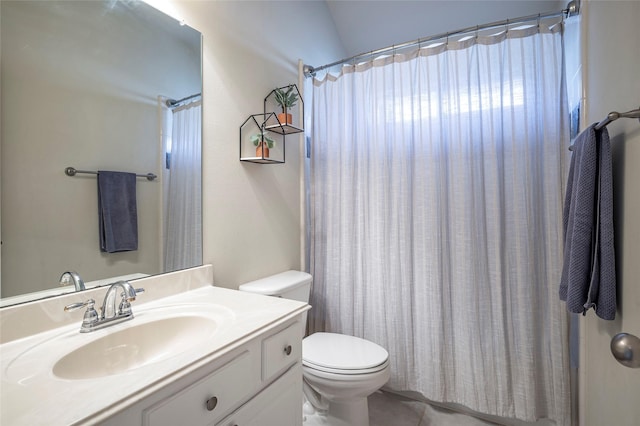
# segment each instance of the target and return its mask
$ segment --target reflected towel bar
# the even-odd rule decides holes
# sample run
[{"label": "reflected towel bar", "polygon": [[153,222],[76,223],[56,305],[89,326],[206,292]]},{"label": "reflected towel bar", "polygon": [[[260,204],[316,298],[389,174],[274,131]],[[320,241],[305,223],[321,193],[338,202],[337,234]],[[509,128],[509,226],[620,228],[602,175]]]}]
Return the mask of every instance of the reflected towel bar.
[{"label": "reflected towel bar", "polygon": [[[78,170],[73,167],[66,167],[65,170],[65,174],[68,176],[74,176],[78,173],[85,174],[93,174],[97,175],[99,173],[96,171],[92,171]],[[143,177],[150,181],[154,181],[157,177],[156,175],[152,173],[147,173],[149,174],[136,174],[137,177]]]}]

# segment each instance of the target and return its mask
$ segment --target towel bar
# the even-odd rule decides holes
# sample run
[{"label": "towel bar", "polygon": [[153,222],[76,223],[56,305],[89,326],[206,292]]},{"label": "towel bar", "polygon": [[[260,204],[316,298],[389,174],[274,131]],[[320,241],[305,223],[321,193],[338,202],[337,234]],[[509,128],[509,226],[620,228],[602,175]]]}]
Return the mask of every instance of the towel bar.
[{"label": "towel bar", "polygon": [[[636,118],[640,120],[640,108],[621,113],[614,111],[609,113],[606,117],[597,124],[594,129],[599,130],[606,126],[612,122],[620,118]],[[573,152],[573,144],[568,149]]]},{"label": "towel bar", "polygon": [[615,111],[610,113],[601,121],[596,125],[596,130],[599,130],[607,125],[613,121],[617,120],[619,118],[636,118],[640,119],[640,109],[636,109],[627,112],[621,113]]},{"label": "towel bar", "polygon": [[[85,174],[93,174],[97,175],[99,173],[96,171],[92,171],[78,170],[73,167],[66,167],[65,170],[65,174],[70,177],[74,176],[78,173]],[[147,173],[149,174],[136,174],[137,177],[143,177],[150,181],[154,181],[157,177],[156,175],[152,173]]]}]

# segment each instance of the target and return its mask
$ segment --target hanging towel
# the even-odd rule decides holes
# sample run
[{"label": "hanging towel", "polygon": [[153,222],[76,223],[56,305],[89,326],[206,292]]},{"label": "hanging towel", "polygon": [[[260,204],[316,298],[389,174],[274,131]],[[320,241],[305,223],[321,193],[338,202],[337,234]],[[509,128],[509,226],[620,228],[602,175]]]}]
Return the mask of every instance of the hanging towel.
[{"label": "hanging towel", "polygon": [[110,253],[137,250],[138,244],[136,189],[136,175],[131,173],[104,171],[98,171],[98,201],[99,223],[100,247],[101,251]]},{"label": "hanging towel", "polygon": [[569,174],[563,215],[565,240],[563,269],[559,293],[561,300],[566,301],[569,312],[586,314],[587,309],[594,308],[597,315],[602,319],[614,320],[616,311],[616,285],[613,216],[613,188],[610,144],[607,129],[595,130],[595,123],[579,135],[574,143]]}]

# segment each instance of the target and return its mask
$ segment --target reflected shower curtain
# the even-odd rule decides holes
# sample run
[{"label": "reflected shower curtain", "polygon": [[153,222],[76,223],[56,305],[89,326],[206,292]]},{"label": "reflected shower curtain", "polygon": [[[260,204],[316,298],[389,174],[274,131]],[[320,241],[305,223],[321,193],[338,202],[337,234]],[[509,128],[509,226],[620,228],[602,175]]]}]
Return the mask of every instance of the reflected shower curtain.
[{"label": "reflected shower curtain", "polygon": [[166,272],[196,266],[202,264],[201,169],[201,101],[197,101],[173,109],[171,123],[171,148],[170,167],[168,175],[169,182],[166,197],[165,244],[164,259]]},{"label": "reflected shower curtain", "polygon": [[570,424],[566,312],[556,296],[562,265],[562,206],[568,151],[561,25],[540,26],[453,41],[342,68],[340,75],[313,81],[311,175],[311,272],[315,278],[311,300],[310,329],[346,333],[374,341],[388,349],[392,368],[391,389],[417,391],[432,401],[459,403],[478,412],[530,421],[549,417],[562,426]]}]

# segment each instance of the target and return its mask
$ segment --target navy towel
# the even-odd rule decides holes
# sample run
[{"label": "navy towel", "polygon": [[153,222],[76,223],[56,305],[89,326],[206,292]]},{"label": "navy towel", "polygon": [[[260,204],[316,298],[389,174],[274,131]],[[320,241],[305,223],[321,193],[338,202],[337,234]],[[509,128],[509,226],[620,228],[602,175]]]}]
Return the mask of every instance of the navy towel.
[{"label": "navy towel", "polygon": [[136,191],[136,174],[130,173],[103,171],[98,171],[98,203],[100,246],[101,251],[111,253],[123,251],[132,251],[137,250],[138,246]]},{"label": "navy towel", "polygon": [[574,144],[569,174],[563,215],[565,236],[564,261],[559,294],[561,300],[566,301],[569,312],[585,314],[588,309],[593,308],[598,316],[607,320],[614,320],[616,311],[616,285],[613,216],[613,188],[610,144],[607,129],[595,130],[594,124],[578,136]]}]

